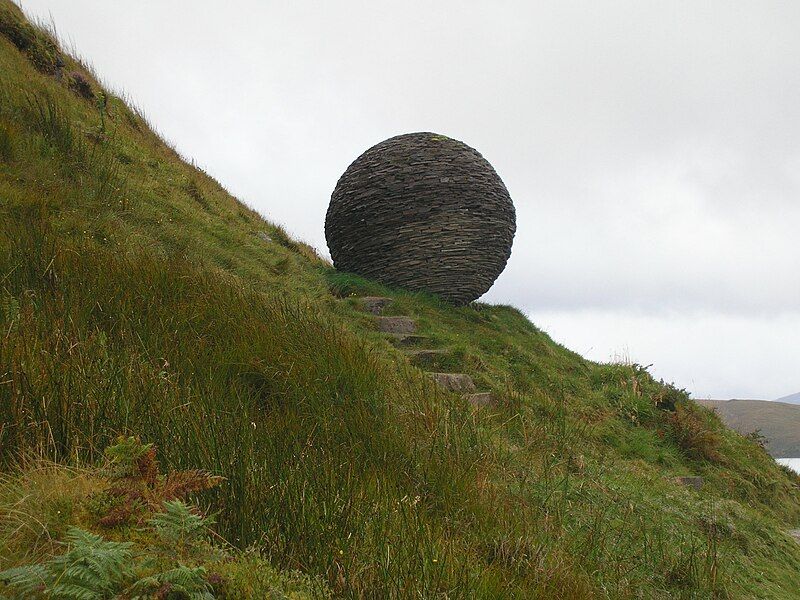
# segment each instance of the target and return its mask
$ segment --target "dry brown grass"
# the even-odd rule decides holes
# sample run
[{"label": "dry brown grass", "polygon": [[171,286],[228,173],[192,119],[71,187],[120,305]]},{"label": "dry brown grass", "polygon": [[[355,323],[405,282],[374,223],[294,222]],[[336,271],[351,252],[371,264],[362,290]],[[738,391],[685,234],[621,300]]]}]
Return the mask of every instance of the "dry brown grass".
[{"label": "dry brown grass", "polygon": [[28,457],[22,461],[18,471],[0,476],[0,569],[39,559],[54,552],[60,538],[67,528],[83,520],[82,505],[85,500],[106,486],[106,481],[96,473],[83,469],[63,466],[44,459]]}]

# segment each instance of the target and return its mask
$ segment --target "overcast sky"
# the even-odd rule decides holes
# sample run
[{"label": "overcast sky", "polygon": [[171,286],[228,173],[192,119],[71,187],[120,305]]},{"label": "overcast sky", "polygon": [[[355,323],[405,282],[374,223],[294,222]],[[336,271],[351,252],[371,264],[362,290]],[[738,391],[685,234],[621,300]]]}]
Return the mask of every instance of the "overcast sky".
[{"label": "overcast sky", "polygon": [[180,152],[201,164],[237,197],[326,253],[323,224],[329,197],[341,172],[365,149],[389,136],[412,131],[435,131],[461,140],[481,151],[505,181],[517,208],[517,232],[510,264],[484,300],[517,305],[556,340],[597,361],[628,357],[702,398],[772,398],[800,391],[800,2],[667,1],[596,2],[458,1],[348,2],[24,0],[23,7],[35,16],[54,19],[59,31],[114,89],[127,92]]}]

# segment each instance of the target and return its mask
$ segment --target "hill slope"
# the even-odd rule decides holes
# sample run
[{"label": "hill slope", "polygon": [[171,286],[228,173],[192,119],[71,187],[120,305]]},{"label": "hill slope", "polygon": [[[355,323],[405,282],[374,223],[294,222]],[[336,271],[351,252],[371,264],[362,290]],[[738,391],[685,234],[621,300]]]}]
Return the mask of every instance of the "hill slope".
[{"label": "hill slope", "polygon": [[[231,197],[213,180],[184,161],[155,135],[142,116],[108,91],[43,32],[28,25],[13,4],[0,0],[0,462],[11,477],[26,477],[19,455],[43,456],[63,464],[94,464],[118,434],[133,434],[156,446],[168,469],[202,468],[227,478],[221,485],[196,495],[196,502],[218,513],[218,530],[234,547],[254,547],[277,568],[297,570],[322,578],[340,597],[508,598],[674,597],[790,598],[800,586],[800,546],[784,532],[800,518],[797,477],[778,467],[760,446],[725,428],[713,414],[690,401],[684,392],[655,381],[638,365],[594,364],[554,343],[514,308],[481,304],[455,309],[432,297],[393,290],[333,270],[309,249]],[[424,343],[445,351],[438,369],[466,372],[498,398],[494,406],[474,410],[460,396],[441,390],[378,330],[353,295],[391,296],[393,313],[416,318]],[[62,540],[69,515],[40,508],[33,531],[45,530],[37,540]],[[49,545],[21,553],[0,536],[0,569],[42,557]],[[20,530],[9,525],[16,509],[0,502],[0,533]],[[675,476],[700,475],[706,482],[700,491],[677,485]],[[97,533],[121,539],[132,531],[112,526]],[[63,507],[65,491],[58,487],[47,506]]]},{"label": "hill slope", "polygon": [[717,400],[699,400],[702,405],[715,409],[726,425],[745,435],[758,431],[766,440],[766,448],[773,457],[800,457],[800,406],[776,401],[734,400],[725,401]]},{"label": "hill slope", "polygon": [[781,402],[795,404],[800,404],[800,392],[793,394],[777,399],[777,402]]}]

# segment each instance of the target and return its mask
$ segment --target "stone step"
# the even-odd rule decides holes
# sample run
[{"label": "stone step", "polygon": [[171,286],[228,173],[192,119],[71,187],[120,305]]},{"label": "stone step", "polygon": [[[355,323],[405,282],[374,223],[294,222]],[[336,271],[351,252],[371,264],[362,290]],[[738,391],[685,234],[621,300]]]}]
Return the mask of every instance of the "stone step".
[{"label": "stone step", "polygon": [[428,338],[425,336],[410,334],[390,333],[389,338],[390,342],[399,347],[406,348],[418,345],[425,343]]},{"label": "stone step", "polygon": [[358,299],[362,310],[375,315],[381,315],[386,307],[387,307],[393,303],[393,298],[374,296],[366,296]]},{"label": "stone step", "polygon": [[469,404],[475,408],[490,406],[492,406],[496,404],[495,398],[493,392],[477,392],[475,393],[465,394],[464,398]]},{"label": "stone step", "polygon": [[472,379],[469,375],[460,373],[428,373],[439,386],[449,391],[458,392],[475,392],[475,385]]},{"label": "stone step", "polygon": [[416,332],[416,324],[414,320],[406,316],[392,316],[390,317],[376,317],[377,326],[379,331],[386,333],[399,334],[412,334]]},{"label": "stone step", "polygon": [[790,530],[789,529],[788,534],[792,537],[799,543],[800,543],[800,529],[796,529],[794,530]]},{"label": "stone step", "polygon": [[448,355],[450,353],[446,350],[440,349],[408,349],[404,352],[412,362],[432,362]]},{"label": "stone step", "polygon": [[445,349],[429,348],[406,348],[404,351],[410,362],[412,364],[426,371],[432,372],[449,371],[456,370],[460,368],[449,350]]},{"label": "stone step", "polygon": [[673,477],[672,481],[680,485],[694,488],[696,490],[700,490],[702,487],[704,482],[703,477],[697,476],[679,476],[677,477]]}]

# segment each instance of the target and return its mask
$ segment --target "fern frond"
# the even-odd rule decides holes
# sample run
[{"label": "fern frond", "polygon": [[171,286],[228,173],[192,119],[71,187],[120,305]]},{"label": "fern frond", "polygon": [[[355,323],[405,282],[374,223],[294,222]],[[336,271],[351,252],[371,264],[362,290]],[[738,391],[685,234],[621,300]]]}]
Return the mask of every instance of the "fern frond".
[{"label": "fern frond", "polygon": [[51,597],[75,600],[92,600],[96,598],[104,598],[121,587],[130,576],[129,567],[132,558],[131,543],[107,541],[99,536],[77,528],[72,528],[67,533],[66,538],[71,547],[67,553],[53,558],[47,566],[56,581],[49,590]]},{"label": "fern frond", "polygon": [[106,459],[105,467],[111,477],[117,478],[136,477],[154,483],[154,479],[158,473],[158,468],[155,456],[155,449],[152,444],[143,444],[138,438],[131,436],[120,436],[115,444],[106,448],[104,452]]},{"label": "fern frond", "polygon": [[10,569],[0,572],[0,581],[10,588],[10,591],[15,594],[12,598],[17,599],[35,598],[40,595],[52,580],[52,576],[46,566],[42,565],[30,565]]},{"label": "fern frond", "polygon": [[169,570],[137,581],[131,588],[130,593],[132,600],[145,600],[152,597],[157,592],[169,592],[169,597],[184,598],[191,600],[214,600],[212,585],[205,579],[206,573],[204,567],[188,567],[180,564],[178,567]]},{"label": "fern frond", "polygon": [[214,521],[212,517],[205,517],[195,512],[186,504],[180,500],[164,501],[164,512],[154,515],[149,522],[163,541],[171,543],[184,543],[201,537]]},{"label": "fern frond", "polygon": [[191,494],[210,489],[218,485],[225,478],[213,475],[207,471],[196,469],[197,470],[173,471],[167,475],[163,484],[161,495],[164,500],[182,499]]},{"label": "fern frond", "polygon": [[65,554],[54,557],[47,563],[22,567],[5,571],[0,574],[0,579],[20,598],[48,597],[69,600],[101,600],[120,588],[129,576],[128,568],[132,555],[130,543],[105,541],[102,537],[80,529],[71,528],[65,536],[69,549]]},{"label": "fern frond", "polygon": [[108,597],[106,593],[89,589],[83,585],[74,583],[60,583],[53,586],[48,592],[48,597],[66,600],[103,600]]}]

